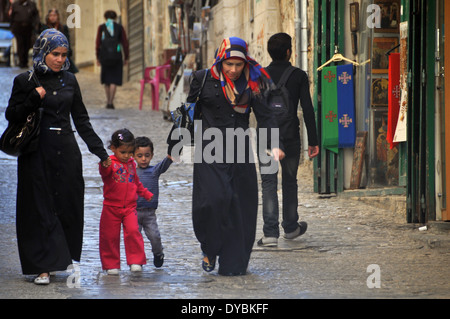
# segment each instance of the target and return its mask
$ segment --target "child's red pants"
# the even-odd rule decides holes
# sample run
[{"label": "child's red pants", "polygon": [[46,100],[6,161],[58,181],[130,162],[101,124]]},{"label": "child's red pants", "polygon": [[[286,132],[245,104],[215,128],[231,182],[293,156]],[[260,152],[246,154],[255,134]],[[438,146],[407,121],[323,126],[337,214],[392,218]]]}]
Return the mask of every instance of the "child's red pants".
[{"label": "child's red pants", "polygon": [[123,208],[104,205],[103,206],[100,222],[100,240],[99,244],[102,267],[104,270],[111,269],[120,269],[120,236],[121,226],[123,223],[123,234],[126,257],[128,265],[136,264],[141,265],[146,264],[146,260],[143,237],[139,231],[136,209],[136,207]]}]

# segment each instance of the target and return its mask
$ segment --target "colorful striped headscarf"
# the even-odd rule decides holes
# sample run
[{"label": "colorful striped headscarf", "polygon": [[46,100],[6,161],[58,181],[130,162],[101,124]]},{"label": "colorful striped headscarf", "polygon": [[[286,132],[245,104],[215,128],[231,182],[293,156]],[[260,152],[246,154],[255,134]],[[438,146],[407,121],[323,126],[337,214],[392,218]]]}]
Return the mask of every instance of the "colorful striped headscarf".
[{"label": "colorful striped headscarf", "polygon": [[[45,64],[45,59],[48,54],[54,50],[59,47],[64,47],[69,49],[69,44],[67,39],[65,35],[59,31],[55,29],[46,29],[40,34],[35,43],[33,47],[33,71],[40,73],[47,73],[51,69]],[[61,70],[67,70],[71,64],[67,58]]]},{"label": "colorful striped headscarf", "polygon": [[[241,113],[249,113],[250,111],[248,105],[250,93],[259,94],[260,92],[260,83],[261,75],[264,75],[268,81],[271,81],[270,77],[267,72],[263,69],[261,65],[248,55],[248,46],[245,41],[237,37],[232,37],[224,39],[216,54],[216,58],[211,68],[211,73],[214,78],[221,81],[223,93],[235,111]],[[222,63],[225,59],[236,58],[244,60],[246,63],[243,72],[245,76],[247,83],[242,92],[239,92],[234,81],[230,80],[222,70]]]}]

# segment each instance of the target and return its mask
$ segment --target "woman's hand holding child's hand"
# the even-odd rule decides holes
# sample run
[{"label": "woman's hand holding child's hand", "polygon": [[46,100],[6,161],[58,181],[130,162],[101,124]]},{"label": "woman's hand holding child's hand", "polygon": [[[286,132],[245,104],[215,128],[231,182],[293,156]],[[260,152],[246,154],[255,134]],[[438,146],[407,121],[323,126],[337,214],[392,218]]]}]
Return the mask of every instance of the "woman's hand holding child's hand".
[{"label": "woman's hand holding child's hand", "polygon": [[112,162],[111,163],[111,159],[109,156],[107,160],[106,158],[106,160],[102,162],[102,166],[106,168],[110,166]]}]

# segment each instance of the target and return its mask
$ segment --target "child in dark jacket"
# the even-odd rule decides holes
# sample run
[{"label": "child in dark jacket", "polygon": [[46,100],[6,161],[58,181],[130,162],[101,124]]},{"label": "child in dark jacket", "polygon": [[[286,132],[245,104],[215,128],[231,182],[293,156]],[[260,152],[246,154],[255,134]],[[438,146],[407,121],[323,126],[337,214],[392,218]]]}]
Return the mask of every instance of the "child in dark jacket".
[{"label": "child in dark jacket", "polygon": [[111,162],[109,166],[100,164],[99,169],[104,185],[103,191],[104,197],[103,208],[100,223],[100,255],[103,269],[109,274],[113,275],[119,273],[120,265],[120,231],[123,223],[125,249],[127,262],[130,267],[131,271],[142,271],[142,265],[146,264],[146,259],[143,239],[138,227],[136,207],[137,205],[138,194],[149,202],[154,195],[142,185],[136,172],[136,165],[132,157],[135,147],[135,140],[133,134],[127,129],[117,130],[112,136],[110,148],[115,155],[110,156]]},{"label": "child in dark jacket", "polygon": [[143,228],[148,239],[150,240],[154,257],[154,266],[160,268],[163,264],[164,260],[163,247],[161,242],[161,238],[157,223],[156,210],[158,206],[159,186],[159,176],[166,171],[173,162],[171,156],[167,156],[160,162],[154,166],[150,166],[150,161],[152,160],[154,153],[154,149],[152,141],[147,137],[136,137],[136,147],[134,157],[137,163],[137,173],[144,186],[151,191],[154,195],[153,199],[149,202],[145,201],[145,199],[141,197],[138,198],[137,204],[138,222],[140,232]]}]

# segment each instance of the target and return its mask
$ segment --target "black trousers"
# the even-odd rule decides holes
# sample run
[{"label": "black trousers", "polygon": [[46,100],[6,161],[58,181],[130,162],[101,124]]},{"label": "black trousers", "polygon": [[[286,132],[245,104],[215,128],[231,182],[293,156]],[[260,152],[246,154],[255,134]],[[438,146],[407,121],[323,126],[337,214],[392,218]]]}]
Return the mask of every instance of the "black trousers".
[{"label": "black trousers", "polygon": [[[282,172],[281,176],[282,180],[282,192],[283,196],[282,209],[282,227],[287,234],[297,229],[299,216],[297,211],[298,205],[298,193],[297,174],[300,157],[300,140],[284,141],[286,157],[280,161]],[[278,180],[278,172],[271,174],[261,174],[262,186],[263,212],[263,217],[264,223],[263,230],[265,237],[279,237],[279,204],[277,192]],[[261,167],[266,165],[260,162]]]},{"label": "black trousers", "polygon": [[28,53],[33,44],[31,43],[32,41],[33,29],[31,25],[29,26],[25,25],[25,26],[21,25],[17,26],[16,24],[13,29],[13,33],[16,39],[17,44],[17,48],[19,60],[19,66],[22,68],[28,68]]}]

